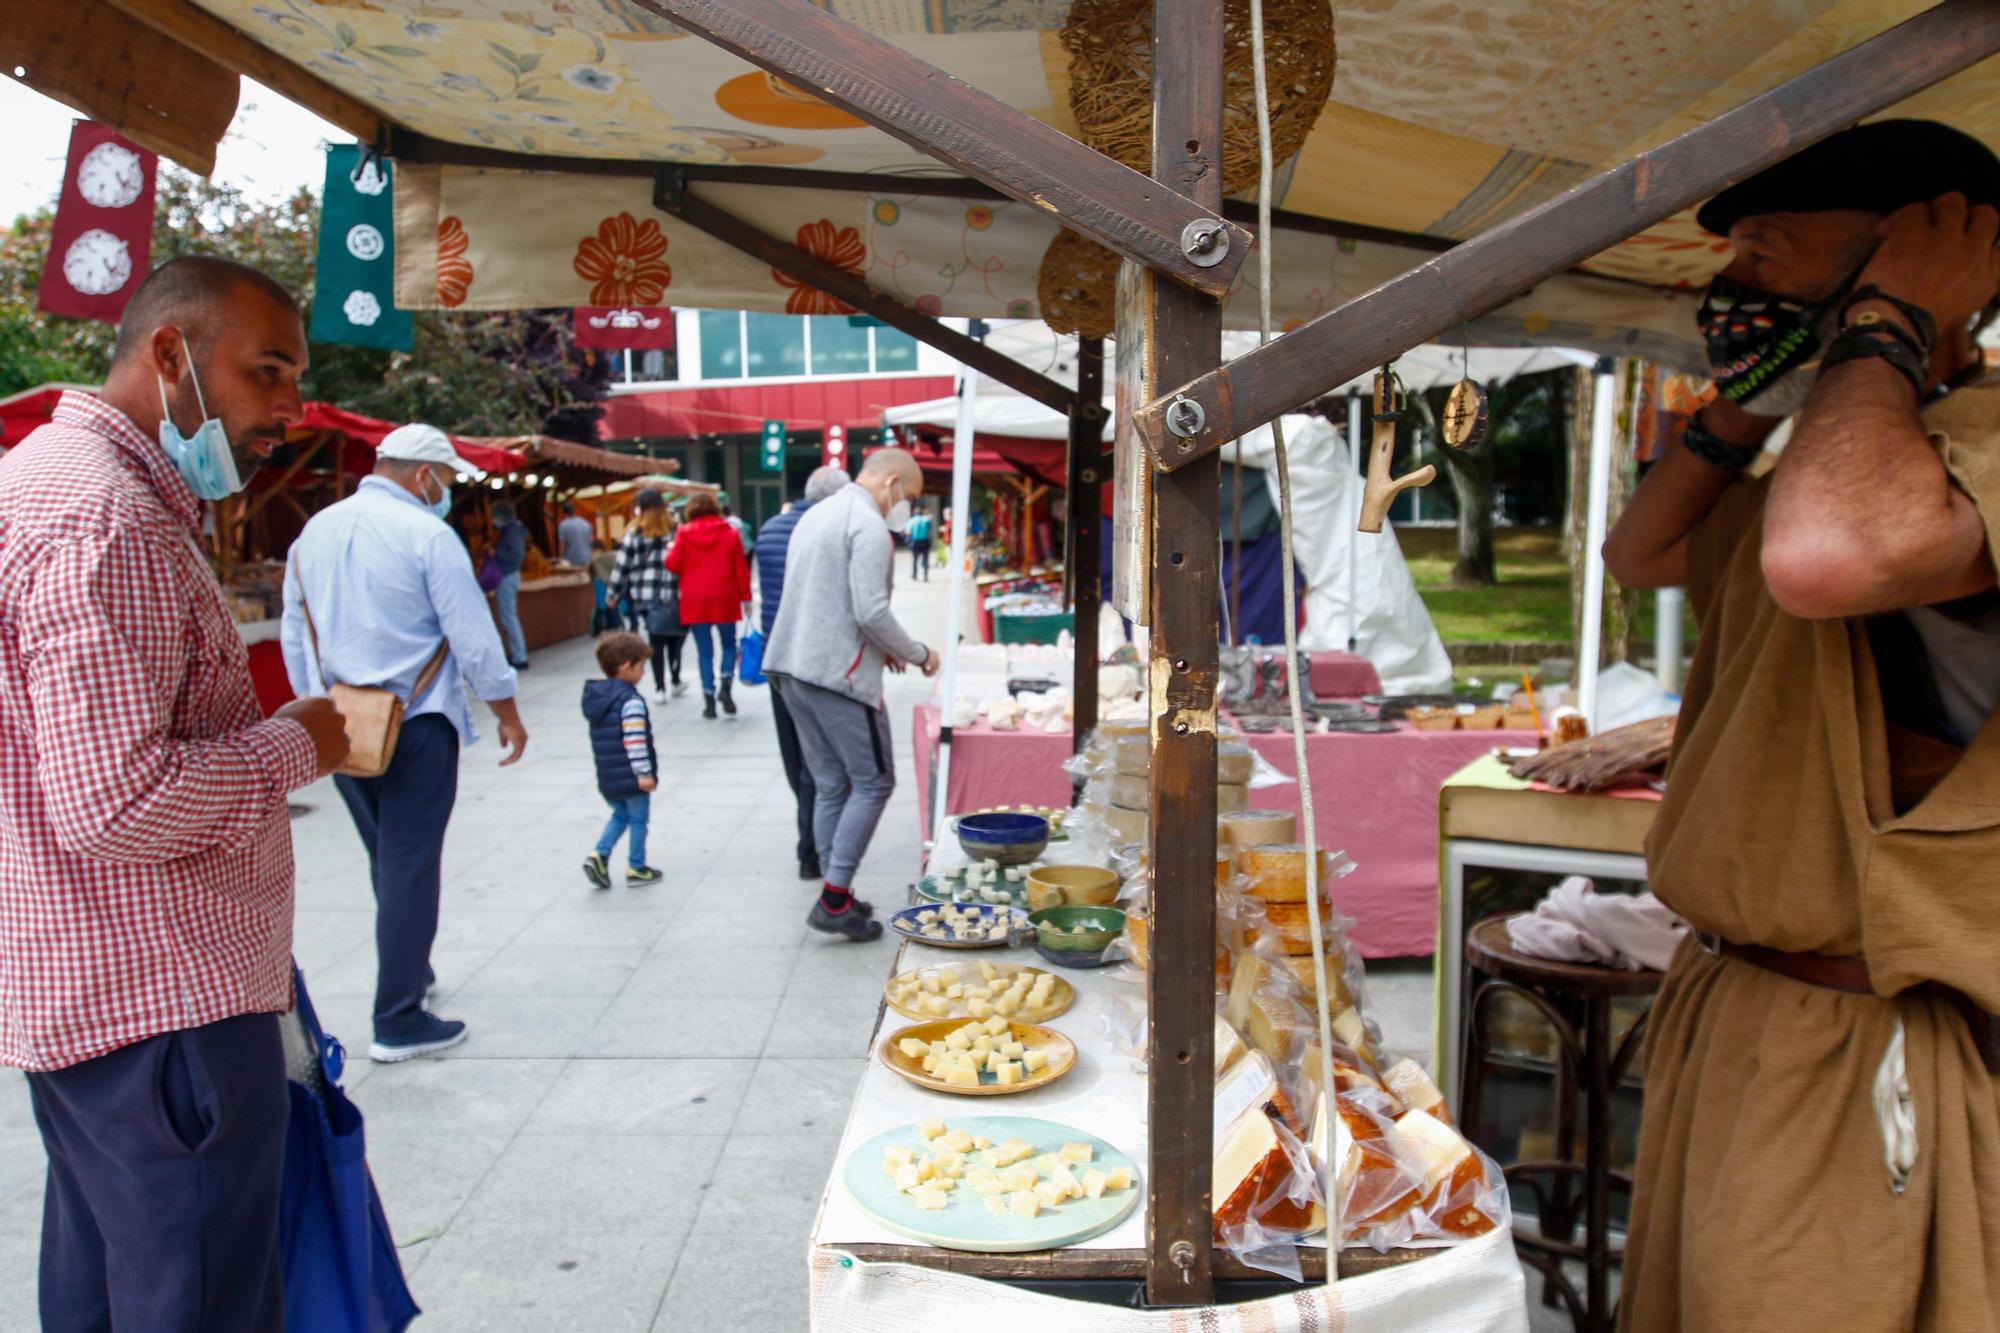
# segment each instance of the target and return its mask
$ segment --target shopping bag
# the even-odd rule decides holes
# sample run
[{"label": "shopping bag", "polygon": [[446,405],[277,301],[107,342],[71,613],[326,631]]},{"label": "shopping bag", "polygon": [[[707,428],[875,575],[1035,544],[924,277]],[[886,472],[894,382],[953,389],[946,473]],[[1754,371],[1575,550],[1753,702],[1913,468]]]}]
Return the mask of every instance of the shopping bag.
[{"label": "shopping bag", "polygon": [[767,683],[762,669],[765,641],[760,630],[752,630],[742,638],[739,651],[739,673],[742,683],[748,686],[757,686]]},{"label": "shopping bag", "polygon": [[337,1083],[345,1059],[339,1043],[322,1032],[297,967],[293,966],[297,1014],[317,1059],[324,1086],[316,1090],[294,1079],[288,1081],[290,1104],[280,1203],[279,1236],[288,1333],[402,1333],[420,1312],[410,1295],[385,1216],[366,1164],[362,1116]]},{"label": "shopping bag", "polygon": [[479,587],[484,591],[490,593],[496,590],[505,577],[504,572],[496,558],[489,554],[480,561],[476,569],[476,576]]}]

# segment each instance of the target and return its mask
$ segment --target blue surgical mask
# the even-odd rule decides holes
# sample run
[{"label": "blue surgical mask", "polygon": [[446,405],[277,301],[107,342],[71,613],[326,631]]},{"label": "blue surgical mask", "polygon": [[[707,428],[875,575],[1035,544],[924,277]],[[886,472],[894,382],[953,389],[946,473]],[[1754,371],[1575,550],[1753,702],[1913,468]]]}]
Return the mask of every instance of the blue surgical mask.
[{"label": "blue surgical mask", "polygon": [[164,378],[159,381],[163,412],[158,434],[162,447],[191,491],[201,500],[216,501],[241,491],[243,485],[223,423],[217,418],[208,417],[191,353],[183,333],[182,340],[203,421],[192,438],[184,437],[172,419]]},{"label": "blue surgical mask", "polygon": [[[447,519],[452,507],[452,494],[449,487],[439,480],[440,494],[436,500],[426,502],[431,511],[441,520]],[[438,480],[433,472],[433,479]]]}]

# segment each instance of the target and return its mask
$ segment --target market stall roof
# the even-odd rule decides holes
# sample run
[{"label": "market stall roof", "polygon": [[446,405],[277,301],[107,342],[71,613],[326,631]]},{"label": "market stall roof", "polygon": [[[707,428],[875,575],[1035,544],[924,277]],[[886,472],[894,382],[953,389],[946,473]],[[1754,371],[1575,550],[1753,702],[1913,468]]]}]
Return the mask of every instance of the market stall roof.
[{"label": "market stall roof", "polygon": [[899,404],[934,398],[951,390],[955,381],[948,375],[896,375],[711,385],[699,383],[626,392],[615,391],[605,402],[598,434],[605,439],[708,436],[759,431],[764,420],[783,420],[791,430],[819,430],[836,423],[849,430],[878,427],[885,409]]},{"label": "market stall roof", "polygon": [[53,381],[0,398],[0,447],[11,448],[20,443],[33,430],[48,421],[62,394],[71,390],[95,394],[100,386]]},{"label": "market stall roof", "polygon": [[618,452],[537,434],[524,436],[479,438],[470,442],[482,447],[518,455],[522,461],[518,467],[540,467],[556,476],[559,484],[566,487],[610,482],[677,470],[678,462]]},{"label": "market stall roof", "polygon": [[[260,79],[370,141],[384,134],[395,153],[399,305],[483,309],[617,302],[836,313],[829,299],[654,207],[653,166],[685,165],[700,196],[931,314],[1036,315],[1036,271],[1057,224],[1047,211],[994,197],[982,186],[940,194],[911,180],[940,173],[933,159],[625,0],[475,0],[446,7],[336,0],[79,0],[111,24],[147,23],[154,35]],[[1475,235],[1927,8],[1925,0],[1698,0],[1665,8],[1644,0],[1553,6],[1546,0],[1384,0],[1338,7],[1333,91],[1300,151],[1281,168],[1276,202],[1297,228],[1276,251],[1279,319],[1308,319],[1419,263],[1438,247]],[[1704,281],[1724,250],[1683,212],[1473,323],[1483,338],[1631,351],[1685,367],[1700,363],[1678,290]],[[824,0],[824,7],[1060,131],[1075,134],[1059,0],[1006,4],[983,0]],[[1938,118],[2000,146],[2000,63],[1984,62],[1884,112]],[[93,64],[127,59],[127,44],[106,40],[89,59],[29,71],[27,81],[112,124],[135,119],[104,90],[126,87]],[[1250,324],[1255,305],[1240,279],[1227,313],[1238,328]],[[172,84],[147,91],[172,113]]]},{"label": "market stall roof", "polygon": [[[383,438],[402,423],[383,421],[323,402],[307,401],[304,420],[287,434],[294,437],[322,431],[344,436],[347,440],[365,446],[370,455]],[[450,439],[460,456],[490,474],[506,475],[519,471],[527,462],[525,454],[518,449],[507,447],[512,441],[497,441],[452,435]],[[371,458],[355,469],[365,472],[374,466]]]}]

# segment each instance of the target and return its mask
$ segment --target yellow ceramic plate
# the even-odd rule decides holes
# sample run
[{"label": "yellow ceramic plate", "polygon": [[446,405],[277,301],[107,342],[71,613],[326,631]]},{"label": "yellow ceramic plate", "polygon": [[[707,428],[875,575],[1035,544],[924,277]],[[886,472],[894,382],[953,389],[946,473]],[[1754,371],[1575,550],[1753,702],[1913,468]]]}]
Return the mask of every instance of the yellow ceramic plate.
[{"label": "yellow ceramic plate", "polygon": [[[977,964],[941,964],[920,968],[892,977],[885,992],[885,1001],[890,1008],[907,1017],[924,1022],[954,1019],[963,1021],[971,1018],[963,998],[949,999],[942,991],[954,984],[992,989],[997,993],[1011,983],[1015,975],[1024,971],[1036,976],[1048,970],[1009,963],[990,964],[999,979],[998,985],[987,982]],[[1055,977],[1048,1004],[1033,1008],[1023,1007],[1007,1018],[1026,1023],[1043,1023],[1067,1011],[1075,1001],[1075,992],[1070,982],[1061,976],[1049,972]],[[940,991],[935,995],[949,1007],[943,1014],[932,1012],[921,1003],[930,994],[921,990],[922,981],[931,975],[940,978]],[[913,1000],[898,999],[898,992],[907,983],[916,982],[920,988]]]},{"label": "yellow ceramic plate", "polygon": [[948,1019],[909,1026],[889,1034],[880,1045],[879,1054],[889,1069],[921,1087],[940,1093],[968,1096],[996,1096],[1026,1091],[1050,1084],[1073,1068],[1078,1054],[1070,1039],[1053,1029],[1023,1022],[1010,1022],[1005,1040],[1020,1042],[1026,1047],[1043,1051],[1049,1060],[1043,1069],[1027,1075],[1018,1083],[1002,1086],[991,1072],[981,1070],[977,1087],[953,1086],[940,1077],[924,1072],[922,1057],[906,1056],[899,1043],[908,1038],[928,1044],[945,1040],[948,1034],[976,1020]]}]

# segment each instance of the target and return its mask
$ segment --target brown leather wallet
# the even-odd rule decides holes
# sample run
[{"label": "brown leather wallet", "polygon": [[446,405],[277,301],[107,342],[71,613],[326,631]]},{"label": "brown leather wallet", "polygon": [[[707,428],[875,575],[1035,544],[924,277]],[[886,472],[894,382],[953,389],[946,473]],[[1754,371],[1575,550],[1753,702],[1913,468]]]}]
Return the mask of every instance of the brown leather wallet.
[{"label": "brown leather wallet", "polygon": [[[1857,994],[1874,994],[1865,957],[1824,955],[1815,953],[1789,953],[1763,946],[1738,944],[1703,931],[1695,936],[1703,949],[1714,955],[1742,961],[1793,980],[1828,989]],[[1949,1000],[1966,1018],[1971,1036],[1989,1075],[2000,1076],[2000,1016],[1980,1008],[1967,996],[1956,989],[1930,983],[1931,988]]]}]

